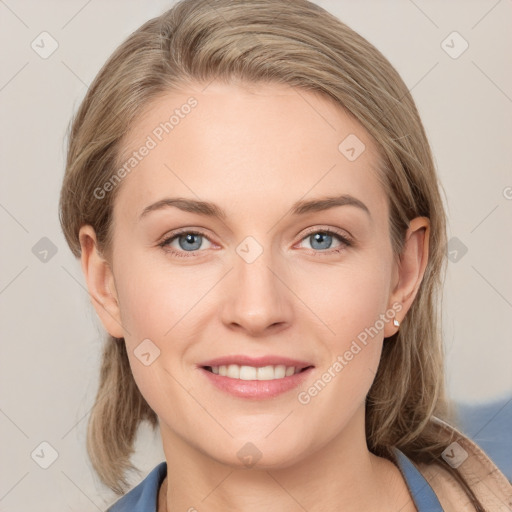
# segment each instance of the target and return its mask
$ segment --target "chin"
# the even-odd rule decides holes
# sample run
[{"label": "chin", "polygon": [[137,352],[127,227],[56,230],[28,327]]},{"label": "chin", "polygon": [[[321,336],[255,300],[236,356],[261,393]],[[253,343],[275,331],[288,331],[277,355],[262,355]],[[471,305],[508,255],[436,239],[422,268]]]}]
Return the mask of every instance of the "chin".
[{"label": "chin", "polygon": [[[210,453],[211,457],[221,463],[236,469],[252,469],[257,470],[284,469],[293,465],[301,458],[302,451],[297,444],[290,443],[286,445],[276,443],[263,439],[256,439],[252,441],[245,439],[232,439],[229,444],[219,442],[219,446],[223,448],[221,453]],[[228,451],[225,451],[229,445]],[[209,447],[211,452],[211,444]]]}]

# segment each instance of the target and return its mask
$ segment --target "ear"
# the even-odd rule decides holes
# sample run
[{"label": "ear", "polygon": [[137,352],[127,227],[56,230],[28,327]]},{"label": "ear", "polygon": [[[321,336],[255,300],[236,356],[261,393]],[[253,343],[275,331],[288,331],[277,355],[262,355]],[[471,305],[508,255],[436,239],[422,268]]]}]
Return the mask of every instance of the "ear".
[{"label": "ear", "polygon": [[[410,221],[409,227],[406,234],[404,246],[394,270],[394,280],[395,284],[389,299],[388,309],[397,311],[395,318],[401,323],[406,315],[412,304],[422,281],[429,255],[430,220],[426,217],[417,217]],[[387,322],[384,331],[384,338],[394,335],[399,329],[399,327],[394,326],[393,322]],[[402,306],[399,312],[397,308],[397,303]]]},{"label": "ear", "polygon": [[121,321],[119,304],[113,274],[109,264],[100,253],[97,246],[97,239],[94,229],[89,225],[85,225],[80,228],[79,235],[79,239],[81,247],[81,265],[86,281],[91,301],[104,327],[111,336],[118,338],[124,337]]}]

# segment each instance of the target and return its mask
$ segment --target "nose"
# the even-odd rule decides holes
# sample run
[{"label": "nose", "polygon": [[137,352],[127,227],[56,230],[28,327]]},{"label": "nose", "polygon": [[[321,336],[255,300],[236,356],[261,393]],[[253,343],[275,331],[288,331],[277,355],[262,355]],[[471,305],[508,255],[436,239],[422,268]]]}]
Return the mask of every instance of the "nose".
[{"label": "nose", "polygon": [[293,311],[291,302],[293,295],[287,286],[287,276],[269,250],[264,250],[254,261],[249,262],[237,254],[234,255],[233,262],[234,268],[226,280],[223,292],[224,298],[221,314],[223,323],[229,328],[244,331],[252,336],[259,336],[280,331],[291,324]]}]

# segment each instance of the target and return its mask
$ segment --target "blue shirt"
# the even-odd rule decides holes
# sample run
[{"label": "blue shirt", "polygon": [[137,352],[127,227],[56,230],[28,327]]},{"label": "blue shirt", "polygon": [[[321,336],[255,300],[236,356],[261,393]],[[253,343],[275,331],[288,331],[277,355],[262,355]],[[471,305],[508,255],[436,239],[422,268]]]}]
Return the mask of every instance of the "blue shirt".
[{"label": "blue shirt", "polygon": [[[106,512],[157,512],[157,505],[159,489],[167,473],[167,467],[166,462],[162,462],[153,469],[142,482],[132,489],[109,508]],[[444,512],[434,491],[423,476],[408,457],[399,450],[394,447],[394,452],[396,457],[398,466],[404,478],[415,503],[418,512]]]}]

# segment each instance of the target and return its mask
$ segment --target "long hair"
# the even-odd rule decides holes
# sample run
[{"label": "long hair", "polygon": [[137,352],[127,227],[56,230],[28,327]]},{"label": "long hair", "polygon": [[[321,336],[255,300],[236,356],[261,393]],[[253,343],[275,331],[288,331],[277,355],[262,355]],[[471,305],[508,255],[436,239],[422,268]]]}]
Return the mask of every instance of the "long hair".
[{"label": "long hair", "polygon": [[[145,22],[118,47],[95,77],[70,126],[66,170],[60,197],[60,218],[64,235],[75,257],[80,257],[79,228],[88,223],[96,230],[99,248],[107,258],[111,252],[113,206],[119,185],[98,199],[97,190],[110,179],[121,164],[123,138],[151,100],[170,91],[183,89],[187,85],[218,80],[286,84],[299,90],[318,92],[355,118],[373,138],[379,151],[378,179],[386,193],[389,207],[389,234],[395,259],[398,263],[409,221],[419,215],[430,218],[429,260],[415,300],[396,334],[385,340],[377,374],[366,400],[366,439],[371,452],[389,458],[395,445],[414,461],[441,464],[458,478],[477,510],[484,510],[458,471],[445,463],[440,455],[452,439],[431,420],[435,416],[447,418],[449,412],[444,387],[444,362],[441,332],[441,305],[446,259],[446,218],[439,182],[427,137],[411,94],[393,66],[374,46],[320,6],[305,0],[241,0],[182,0],[158,17]],[[136,386],[130,368],[123,339],[106,338],[98,392],[89,421],[87,447],[92,463],[102,481],[120,495],[126,486],[126,471],[133,468],[129,460],[140,421],[147,420],[155,427],[159,421]]]}]

